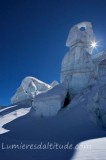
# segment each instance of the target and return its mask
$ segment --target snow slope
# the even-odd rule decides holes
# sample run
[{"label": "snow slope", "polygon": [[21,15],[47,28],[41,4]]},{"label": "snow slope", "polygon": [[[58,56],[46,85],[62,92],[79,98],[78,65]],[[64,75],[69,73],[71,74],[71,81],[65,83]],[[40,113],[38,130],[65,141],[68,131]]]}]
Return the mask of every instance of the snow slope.
[{"label": "snow slope", "polygon": [[2,134],[8,132],[9,130],[4,129],[3,126],[8,123],[26,114],[30,111],[30,107],[28,108],[24,108],[18,109],[12,112],[0,117],[0,134]]},{"label": "snow slope", "polygon": [[8,109],[16,107],[18,105],[12,105],[14,106],[5,107],[3,108],[2,106],[2,109],[0,111],[1,112],[8,110]]},{"label": "snow slope", "polygon": [[[78,145],[78,148],[72,159],[73,160],[106,160],[106,138],[97,138],[99,139],[95,139],[82,142]],[[90,149],[86,147],[91,146],[91,149]]]},{"label": "snow slope", "polygon": [[[105,150],[106,142],[106,133],[105,131],[94,124],[89,120],[89,116],[84,106],[83,101],[80,106],[77,105],[73,107],[70,103],[69,107],[65,110],[61,111],[57,116],[48,118],[35,118],[34,114],[34,110],[32,113],[32,111],[27,114],[24,112],[26,115],[19,117],[15,118],[14,121],[10,122],[10,118],[7,122],[7,116],[13,117],[13,112],[4,116],[4,120],[3,121],[7,123],[3,126],[6,130],[10,130],[11,131],[1,135],[0,136],[0,157],[2,157],[2,160],[24,160],[22,159],[29,160],[105,160],[106,154]],[[6,145],[19,144],[36,144],[38,145],[42,143],[47,144],[48,142],[53,144],[54,146],[54,143],[58,143],[60,145],[65,145],[69,143],[73,147],[70,149],[27,149],[23,150],[13,149],[8,150],[6,149],[2,149],[2,144]],[[79,144],[84,144],[85,147],[89,146],[88,147],[83,149],[80,147],[75,148]],[[20,105],[17,107],[22,108],[26,108],[27,107],[23,105],[23,106]],[[0,125],[2,124],[1,117],[0,118]],[[23,113],[19,113],[20,115]]]}]

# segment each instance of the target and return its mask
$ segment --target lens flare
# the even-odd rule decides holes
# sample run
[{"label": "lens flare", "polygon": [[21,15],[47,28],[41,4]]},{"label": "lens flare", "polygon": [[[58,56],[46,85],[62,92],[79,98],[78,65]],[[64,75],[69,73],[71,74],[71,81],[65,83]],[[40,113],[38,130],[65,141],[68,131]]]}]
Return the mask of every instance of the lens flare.
[{"label": "lens flare", "polygon": [[95,42],[91,42],[91,46],[92,48],[96,48],[97,46],[97,42],[93,41]]}]

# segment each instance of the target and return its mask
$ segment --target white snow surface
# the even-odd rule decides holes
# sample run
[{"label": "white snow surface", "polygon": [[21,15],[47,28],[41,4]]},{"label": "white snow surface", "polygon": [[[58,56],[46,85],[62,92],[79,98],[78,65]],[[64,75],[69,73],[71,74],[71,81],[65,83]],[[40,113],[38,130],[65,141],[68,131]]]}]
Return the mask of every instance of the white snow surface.
[{"label": "white snow surface", "polygon": [[[30,111],[30,106],[29,108],[25,108],[17,109],[14,111],[2,116],[1,114],[0,117],[0,134],[2,134],[7,132],[10,130],[6,130],[6,129],[2,127],[6,124],[9,123],[14,120],[26,114]],[[17,106],[10,106],[8,109],[15,107]],[[1,110],[3,111],[0,111],[1,112],[5,111],[6,109],[7,108],[3,109]]]},{"label": "white snow surface", "polygon": [[[106,160],[106,130],[103,128],[106,124],[106,111],[105,107],[106,97],[105,95],[106,91],[106,84],[104,80],[104,75],[106,72],[106,61],[102,61],[106,59],[106,54],[101,53],[97,56],[92,57],[90,54],[92,54],[91,41],[95,41],[95,37],[93,32],[91,22],[82,22],[72,27],[69,34],[66,44],[69,48],[69,52],[65,55],[62,62],[61,73],[61,81],[64,85],[54,82],[50,85],[43,82],[33,77],[26,77],[22,82],[20,86],[17,90],[15,94],[11,99],[12,103],[18,106],[11,106],[7,108],[0,110],[0,157],[2,157],[2,160],[24,160],[22,159],[29,160]],[[2,144],[7,145],[18,145],[22,144],[31,146],[35,145],[35,144],[39,146],[41,144],[47,145],[48,143],[52,144],[53,148],[56,143],[59,146],[63,145],[63,148],[42,149],[41,148],[35,149],[32,147],[23,150],[15,148],[13,149],[2,149]],[[63,109],[64,101],[67,95],[69,95],[71,102]],[[72,145],[71,149],[67,148],[67,149],[64,148],[67,144]],[[98,78],[103,76],[103,82]],[[95,121],[100,123],[93,123],[91,120]],[[82,27],[86,28],[82,31]],[[96,106],[99,110],[95,110]],[[42,118],[43,115],[47,118]],[[39,117],[34,115],[40,115]]]},{"label": "white snow surface", "polygon": [[76,147],[76,151],[74,155],[71,160],[106,160],[106,150],[105,152],[106,148],[106,138],[97,138],[99,139],[95,139],[86,141],[79,143]]},{"label": "white snow surface", "polygon": [[2,112],[11,108],[17,107],[17,105],[13,105],[13,106],[3,108],[2,106],[3,109],[0,110],[0,112]]},{"label": "white snow surface", "polygon": [[[42,142],[43,144],[47,144],[48,142],[52,143],[56,143],[64,145],[68,143],[72,144],[73,145],[72,149],[52,150],[49,149],[45,150],[20,150],[14,150],[14,155],[12,150],[7,151],[9,157],[11,157],[16,160],[24,160],[22,159],[29,160],[55,160],[53,159],[60,160],[105,160],[106,154],[105,150],[106,146],[106,131],[99,127],[95,125],[89,120],[89,116],[85,107],[85,105],[82,100],[81,106],[78,104],[73,106],[73,102],[69,104],[68,108],[63,111],[62,111],[56,116],[48,118],[37,118],[33,115],[33,111],[29,112],[29,109],[25,109],[26,107],[27,106],[22,106],[22,110],[17,110],[16,106],[16,111],[8,113],[4,116],[3,121],[1,116],[0,118],[0,126],[3,126],[4,129],[11,131],[0,135],[0,143],[9,144],[21,144],[19,143],[28,144],[38,144],[38,145]],[[1,157],[5,158],[2,160],[8,160],[7,155],[2,150],[0,153]],[[88,148],[81,149],[82,146],[88,147]],[[17,117],[16,112],[17,112],[19,116]],[[2,133],[4,132],[2,128]],[[80,146],[79,148],[78,146],[79,144]],[[1,115],[2,111],[0,114]],[[15,121],[12,120],[14,119]],[[77,145],[77,149],[76,148]]]},{"label": "white snow surface", "polygon": [[25,89],[23,90],[27,90],[29,86],[29,85],[32,81],[33,83],[36,87],[36,88],[38,91],[42,91],[50,88],[51,86],[46,83],[45,83],[42,81],[41,81],[38,79],[34,77],[29,77],[31,76],[24,78],[24,79],[21,84],[21,86]]}]

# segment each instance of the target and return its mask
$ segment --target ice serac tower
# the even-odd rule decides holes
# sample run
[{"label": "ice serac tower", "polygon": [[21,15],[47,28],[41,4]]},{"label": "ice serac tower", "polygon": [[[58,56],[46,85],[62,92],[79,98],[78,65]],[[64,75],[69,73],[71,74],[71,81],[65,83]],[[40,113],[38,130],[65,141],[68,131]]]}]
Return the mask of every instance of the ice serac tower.
[{"label": "ice serac tower", "polygon": [[92,52],[91,43],[95,41],[95,37],[93,32],[91,23],[89,22],[83,22],[73,26],[70,31],[66,42],[66,46],[70,48],[69,49],[68,53],[66,53],[62,61],[61,68],[61,82],[66,82],[64,83],[68,86],[69,92],[69,93],[76,94],[80,92],[80,91],[93,83],[95,78],[95,66],[92,60],[91,53],[92,55]]}]

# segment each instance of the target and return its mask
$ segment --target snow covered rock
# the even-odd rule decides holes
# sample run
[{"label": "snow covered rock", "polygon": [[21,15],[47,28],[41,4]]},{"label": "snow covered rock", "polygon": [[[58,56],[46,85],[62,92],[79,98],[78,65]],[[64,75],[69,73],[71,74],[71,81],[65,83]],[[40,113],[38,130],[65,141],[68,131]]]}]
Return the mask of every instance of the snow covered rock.
[{"label": "snow covered rock", "polygon": [[35,111],[35,114],[36,116],[40,116],[47,117],[56,115],[59,111],[64,105],[64,102],[67,95],[67,90],[61,83],[60,85],[56,85],[55,87],[50,90],[48,90],[48,92],[37,95],[34,99],[34,101],[32,105]]},{"label": "snow covered rock", "polygon": [[[93,62],[91,54],[92,49],[91,46],[91,42],[95,40],[95,38],[93,32],[91,23],[87,22],[83,22],[76,25],[71,29],[67,40],[66,45],[67,46],[70,48],[68,53],[65,55],[62,61],[61,68],[61,82],[64,82],[65,80],[69,87],[69,92],[73,94],[76,94],[80,92],[80,91],[93,83],[95,83],[95,65]],[[84,30],[81,30],[81,28],[84,28]]]},{"label": "snow covered rock", "polygon": [[11,102],[14,103],[15,103],[27,100],[27,99],[31,99],[35,97],[36,95],[41,93],[44,92],[48,91],[51,87],[51,86],[33,77],[25,77],[20,86],[17,90],[15,94],[11,99]]}]

